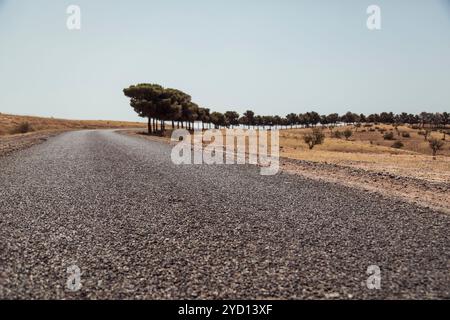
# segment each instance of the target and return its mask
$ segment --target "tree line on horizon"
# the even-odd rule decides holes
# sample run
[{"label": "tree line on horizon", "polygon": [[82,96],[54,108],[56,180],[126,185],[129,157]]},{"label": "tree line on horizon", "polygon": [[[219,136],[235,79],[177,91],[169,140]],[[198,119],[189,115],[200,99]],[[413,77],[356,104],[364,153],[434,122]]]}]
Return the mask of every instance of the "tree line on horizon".
[{"label": "tree line on horizon", "polygon": [[200,107],[192,101],[191,96],[177,89],[167,88],[157,84],[144,84],[133,85],[123,90],[126,97],[130,98],[130,104],[139,116],[148,119],[148,134],[157,133],[164,134],[166,121],[171,121],[173,128],[185,128],[193,131],[195,122],[201,122],[204,130],[206,124],[208,128],[225,128],[241,126],[262,128],[270,127],[286,128],[303,127],[314,127],[318,125],[329,126],[335,126],[341,123],[348,124],[369,123],[402,124],[419,125],[423,127],[428,126],[439,128],[444,128],[449,124],[450,116],[449,112],[436,113],[423,112],[419,114],[384,112],[367,115],[348,112],[342,115],[335,113],[321,115],[314,111],[299,114],[291,113],[283,117],[276,115],[257,115],[249,109],[242,115],[235,111],[227,111],[223,113]]}]

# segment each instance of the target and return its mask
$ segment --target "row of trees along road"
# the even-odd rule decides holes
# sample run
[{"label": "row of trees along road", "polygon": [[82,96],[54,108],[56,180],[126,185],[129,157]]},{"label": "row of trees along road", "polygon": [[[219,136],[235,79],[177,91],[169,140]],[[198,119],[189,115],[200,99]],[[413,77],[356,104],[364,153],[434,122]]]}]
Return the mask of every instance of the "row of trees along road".
[{"label": "row of trees along road", "polygon": [[340,123],[350,124],[367,122],[374,123],[399,124],[415,124],[423,127],[428,126],[445,128],[449,123],[449,112],[433,113],[423,112],[419,114],[383,112],[379,114],[366,115],[349,112],[343,115],[335,113],[327,115],[321,115],[313,111],[299,114],[291,113],[284,117],[255,115],[254,111],[248,110],[241,117],[236,111],[228,111],[224,113],[212,112],[207,108],[200,107],[192,101],[191,96],[177,89],[165,88],[157,84],[137,84],[123,90],[125,95],[131,99],[130,104],[141,117],[148,118],[148,132],[164,134],[166,122],[171,121],[173,128],[185,128],[192,131],[195,122],[201,122],[204,130],[206,125],[209,129],[213,125],[217,128],[241,126],[252,127],[274,127],[281,128],[314,127],[318,125],[334,126]]}]

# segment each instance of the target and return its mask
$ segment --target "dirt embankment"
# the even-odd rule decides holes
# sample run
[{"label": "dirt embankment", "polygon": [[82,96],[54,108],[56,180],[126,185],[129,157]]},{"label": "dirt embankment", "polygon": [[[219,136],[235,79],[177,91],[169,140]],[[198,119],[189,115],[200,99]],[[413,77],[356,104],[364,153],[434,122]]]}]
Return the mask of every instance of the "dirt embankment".
[{"label": "dirt embankment", "polygon": [[51,137],[55,136],[66,131],[60,130],[56,131],[48,131],[34,132],[23,134],[12,135],[6,136],[0,136],[0,156],[4,156],[13,152],[21,150],[46,141]]},{"label": "dirt embankment", "polygon": [[30,116],[12,115],[0,113],[0,136],[6,136],[21,133],[44,131],[67,130],[99,129],[120,128],[145,128],[147,124],[140,122],[114,121],[104,120],[73,120],[50,118]]},{"label": "dirt embankment", "polygon": [[285,158],[281,158],[281,167],[283,171],[295,174],[299,174],[312,179],[341,184],[357,188],[363,192],[375,192],[380,193],[388,197],[394,197],[399,198],[423,207],[428,207],[448,213],[450,213],[450,181],[436,181],[410,176],[406,176],[398,175],[394,173],[368,170],[363,168],[357,168],[335,164],[323,163]]}]

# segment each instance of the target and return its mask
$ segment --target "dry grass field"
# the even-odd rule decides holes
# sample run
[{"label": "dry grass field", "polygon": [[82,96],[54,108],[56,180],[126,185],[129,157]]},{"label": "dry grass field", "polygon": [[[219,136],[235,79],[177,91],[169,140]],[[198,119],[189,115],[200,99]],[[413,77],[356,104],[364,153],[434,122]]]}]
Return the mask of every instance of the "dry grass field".
[{"label": "dry grass field", "polygon": [[[392,125],[379,125],[368,128],[342,127],[333,129],[333,132],[351,129],[353,134],[349,139],[333,137],[333,133],[328,129],[323,130],[326,136],[323,144],[315,146],[311,151],[304,142],[302,137],[312,129],[298,129],[284,130],[280,132],[281,156],[289,158],[360,168],[374,171],[385,172],[428,180],[450,182],[450,137],[446,137],[442,150],[438,152],[438,155],[434,161],[428,141],[425,140],[423,135],[419,134],[422,130],[403,126],[398,127],[398,132]],[[444,135],[439,131],[430,132],[430,137],[442,139]],[[385,140],[383,135],[387,132],[393,132],[395,140]],[[400,141],[405,145],[401,148],[392,148],[395,141]]]},{"label": "dry grass field", "polygon": [[[136,122],[113,121],[99,120],[70,120],[49,118],[29,116],[24,116],[4,114],[0,113],[0,136],[24,133],[29,132],[54,131],[90,129],[115,128],[134,128],[145,127],[146,123]],[[21,133],[21,128],[23,128],[25,123],[28,123],[28,130],[23,130]]]},{"label": "dry grass field", "polygon": [[[421,133],[425,130],[421,129],[414,129],[408,126],[398,126],[396,130],[393,125],[373,125],[370,127],[363,127],[357,128],[353,126],[338,127],[331,130],[327,129],[323,130],[327,138],[323,145],[318,145],[313,149],[317,150],[334,152],[355,153],[384,154],[393,154],[397,155],[406,154],[426,154],[431,155],[431,150],[428,142]],[[287,148],[291,147],[295,150],[304,150],[308,149],[307,145],[303,142],[303,136],[312,129],[297,129],[284,130],[280,131],[281,145]],[[342,132],[347,129],[352,130],[352,136],[347,140],[343,137],[339,139],[332,137],[336,131]],[[438,154],[450,156],[450,136],[446,136],[444,149]],[[429,137],[443,139],[444,134],[437,130],[431,132]],[[395,141],[400,141],[405,145],[401,148],[391,148]],[[385,133],[392,133],[393,137],[391,141],[383,138]]]}]

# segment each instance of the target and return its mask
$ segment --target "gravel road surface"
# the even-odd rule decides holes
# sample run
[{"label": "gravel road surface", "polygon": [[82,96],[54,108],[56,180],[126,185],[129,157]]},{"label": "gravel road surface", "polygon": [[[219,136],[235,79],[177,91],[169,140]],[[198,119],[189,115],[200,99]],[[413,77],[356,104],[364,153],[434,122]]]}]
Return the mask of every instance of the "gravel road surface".
[{"label": "gravel road surface", "polygon": [[[450,298],[450,215],[335,184],[316,181],[285,173],[274,176],[261,176],[257,167],[248,165],[196,166],[175,166],[170,159],[171,145],[122,135],[112,131],[82,131],[64,133],[41,144],[0,158],[0,299],[44,298],[85,299],[251,298],[265,299],[276,298],[302,299],[307,298]],[[378,265],[381,271],[381,289],[371,289],[366,287],[367,269],[371,265]],[[81,269],[81,289],[73,293],[66,287],[69,275],[67,268],[74,265]]]}]

